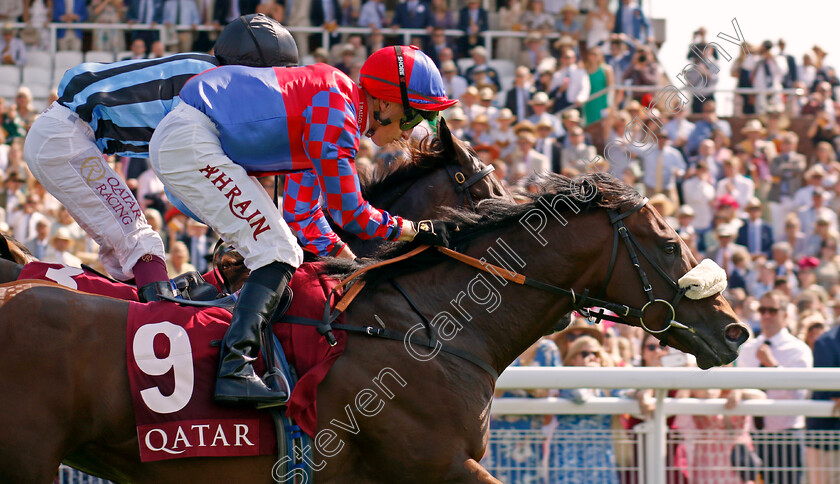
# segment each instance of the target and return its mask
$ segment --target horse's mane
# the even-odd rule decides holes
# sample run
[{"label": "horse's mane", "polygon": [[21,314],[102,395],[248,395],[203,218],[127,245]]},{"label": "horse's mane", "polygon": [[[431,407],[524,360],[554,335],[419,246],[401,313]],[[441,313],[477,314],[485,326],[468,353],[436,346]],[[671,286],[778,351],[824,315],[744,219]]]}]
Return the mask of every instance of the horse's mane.
[{"label": "horse's mane", "polygon": [[[594,209],[619,210],[637,205],[643,198],[633,188],[612,176],[603,174],[583,175],[573,178],[555,174],[548,174],[543,179],[540,192],[528,196],[531,201],[521,204],[515,204],[499,199],[484,200],[478,206],[476,212],[447,208],[442,219],[456,223],[459,229],[453,241],[454,248],[465,248],[478,237],[516,223],[530,210],[536,207],[542,209],[559,195],[563,200],[567,200],[582,214]],[[364,276],[370,288],[384,280],[423,269],[448,258],[434,250],[428,250],[423,253],[404,261],[372,270]],[[411,250],[415,244],[407,243],[398,243],[387,246],[370,258],[360,263],[334,259],[328,260],[323,268],[324,272],[337,277],[343,277],[365,266],[395,257]],[[575,212],[565,203],[555,203],[554,208],[559,212]],[[589,193],[582,197],[582,187],[588,187]],[[592,187],[597,188],[592,194]]]},{"label": "horse's mane", "polygon": [[375,200],[386,193],[393,191],[395,187],[409,180],[416,180],[454,161],[445,156],[444,146],[439,137],[427,136],[420,140],[409,144],[407,148],[409,155],[408,160],[394,163],[384,170],[376,170],[364,178],[362,185],[362,195],[365,200]]}]

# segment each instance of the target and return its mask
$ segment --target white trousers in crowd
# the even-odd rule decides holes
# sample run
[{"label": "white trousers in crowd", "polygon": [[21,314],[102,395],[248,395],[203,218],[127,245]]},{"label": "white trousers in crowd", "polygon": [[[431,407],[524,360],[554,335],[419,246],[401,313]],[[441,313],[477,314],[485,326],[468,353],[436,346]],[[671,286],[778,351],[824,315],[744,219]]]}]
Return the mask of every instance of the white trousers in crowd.
[{"label": "white trousers in crowd", "polygon": [[210,118],[191,106],[181,103],[163,119],[156,129],[150,144],[150,156],[152,168],[167,188],[189,209],[205,223],[215,230],[224,241],[232,244],[244,258],[245,265],[252,271],[275,261],[280,261],[297,268],[303,261],[303,253],[294,234],[283,220],[280,212],[256,178],[249,176],[244,168],[233,162],[223,151],[217,129]]},{"label": "white trousers in crowd", "polygon": [[105,269],[116,279],[127,280],[133,278],[133,267],[142,255],[149,254],[165,259],[165,249],[160,237],[147,222],[137,201],[121,177],[109,166],[95,142],[91,126],[79,118],[75,112],[55,102],[35,120],[26,138],[24,149],[24,159],[37,180],[66,207],[68,211],[79,224],[100,246],[99,257]]}]

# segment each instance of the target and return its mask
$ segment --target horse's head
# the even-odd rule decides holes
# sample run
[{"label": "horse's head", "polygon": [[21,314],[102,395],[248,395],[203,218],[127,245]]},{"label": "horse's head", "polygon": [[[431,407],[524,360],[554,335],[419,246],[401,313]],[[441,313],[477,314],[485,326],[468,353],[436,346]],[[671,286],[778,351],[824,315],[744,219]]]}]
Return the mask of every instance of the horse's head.
[{"label": "horse's head", "polygon": [[372,205],[412,220],[439,218],[443,208],[463,208],[471,210],[483,199],[500,198],[512,201],[512,197],[492,173],[493,168],[483,163],[472,148],[452,135],[445,121],[441,120],[439,124],[438,136],[426,138],[410,148],[411,160],[388,170],[365,184],[363,195]]},{"label": "horse's head", "polygon": [[22,265],[37,260],[26,247],[13,237],[4,233],[0,232],[0,258],[8,260]]},{"label": "horse's head", "polygon": [[[630,324],[642,327],[659,338],[663,343],[695,355],[699,366],[703,368],[729,363],[736,358],[739,346],[747,340],[749,334],[720,292],[725,285],[725,274],[721,277],[722,270],[709,260],[696,270],[698,263],[687,245],[657,211],[645,203],[647,199],[640,199],[634,203],[608,212],[612,227],[610,250],[605,250],[605,260],[609,261],[604,299],[626,305],[635,310],[628,315],[619,315]],[[688,286],[688,279],[694,279],[694,287]],[[691,275],[679,282],[691,270]]]}]

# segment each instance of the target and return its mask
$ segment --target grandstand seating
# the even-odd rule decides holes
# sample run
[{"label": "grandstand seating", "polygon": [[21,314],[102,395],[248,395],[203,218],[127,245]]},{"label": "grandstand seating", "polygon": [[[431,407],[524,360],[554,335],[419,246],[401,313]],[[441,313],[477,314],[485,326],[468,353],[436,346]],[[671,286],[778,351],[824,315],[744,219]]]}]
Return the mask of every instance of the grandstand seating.
[{"label": "grandstand seating", "polygon": [[114,62],[115,58],[115,54],[113,52],[101,51],[90,51],[85,54],[84,59],[85,62],[106,63]]}]

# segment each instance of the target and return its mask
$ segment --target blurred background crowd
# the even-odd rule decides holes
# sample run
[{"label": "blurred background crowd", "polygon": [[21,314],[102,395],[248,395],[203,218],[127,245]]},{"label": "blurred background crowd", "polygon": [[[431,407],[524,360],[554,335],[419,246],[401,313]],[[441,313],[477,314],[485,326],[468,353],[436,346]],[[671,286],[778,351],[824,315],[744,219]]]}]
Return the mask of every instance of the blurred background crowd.
[{"label": "blurred background crowd", "polygon": [[[37,114],[56,98],[56,83],[65,68],[79,62],[153,58],[181,51],[210,51],[219,29],[242,14],[263,12],[290,27],[321,26],[327,33],[295,33],[303,63],[328,62],[357,80],[362,63],[372,51],[403,40],[399,29],[421,29],[412,38],[439,66],[449,95],[462,101],[443,115],[455,135],[470,143],[485,163],[495,165],[495,174],[515,195],[538,190],[542,172],[574,175],[595,170],[611,173],[637,188],[685,240],[698,259],[713,258],[728,274],[727,300],[757,336],[742,351],[738,366],[799,367],[840,365],[836,320],[840,315],[840,191],[838,78],[827,53],[818,44],[806,52],[788,52],[783,38],[736,45],[711,37],[701,25],[690,35],[684,66],[662,66],[657,57],[663,35],[636,0],[285,0],[0,0],[0,228],[24,242],[39,260],[98,267],[97,248],[65,210],[30,174],[22,160],[23,139]],[[589,432],[632,429],[641,420],[624,416],[580,416],[497,417],[493,430],[539,430],[548,437],[536,447],[491,444],[487,465],[510,470],[504,482],[634,482],[617,469],[635,460],[606,437],[583,450],[565,451],[558,437],[580,429]],[[653,337],[623,325],[591,325],[576,314],[568,330],[540,340],[513,364],[524,366],[689,366],[692,360],[661,347]],[[151,224],[166,243],[171,277],[189,270],[205,271],[216,236],[204,225],[186,217],[171,206],[146,159],[111,157],[108,161],[127,179]],[[744,482],[732,471],[703,471],[730,458],[728,448],[758,432],[786,432],[806,428],[805,418],[768,417],[760,423],[744,417],[711,416],[673,419],[672,427],[721,431],[720,448],[705,444],[669,446],[668,457],[680,482]],[[766,475],[763,482],[798,482],[808,459],[831,459],[840,470],[840,445],[802,447],[801,440],[789,439],[780,461],[788,474]],[[596,390],[511,392],[507,396],[541,397],[554,394],[581,402],[607,394],[638,399],[645,413],[652,408],[652,392],[637,389],[615,392]],[[403,146],[377,148],[363,137],[356,164],[363,175],[404,159]],[[684,90],[681,110],[657,101],[656,92],[670,85],[679,68],[695,89]],[[602,469],[580,481],[524,469],[561,467],[576,459],[582,467]],[[51,22],[143,25],[129,30],[106,27],[58,30],[55,46],[46,26]],[[736,79],[738,91],[726,100],[731,117],[719,117],[717,82],[724,75]],[[734,406],[743,398],[764,398],[764,391],[679,392],[696,397],[723,396]],[[834,398],[838,394],[769,390],[768,398]],[[838,422],[812,418],[807,425],[815,429],[840,429]],[[629,146],[627,156],[611,156],[610,145]],[[340,27],[364,27],[367,33],[341,33]]]}]

